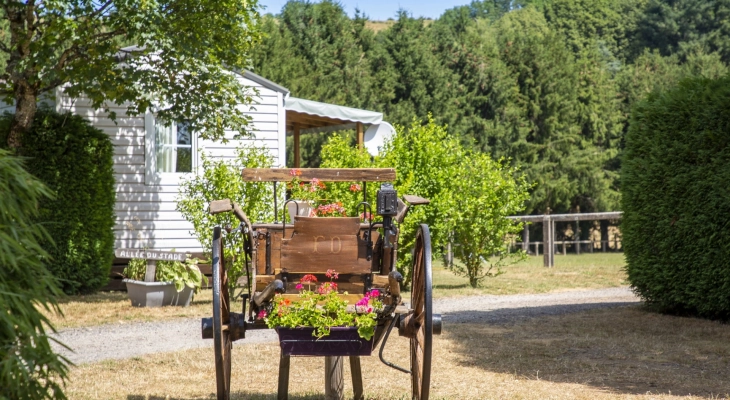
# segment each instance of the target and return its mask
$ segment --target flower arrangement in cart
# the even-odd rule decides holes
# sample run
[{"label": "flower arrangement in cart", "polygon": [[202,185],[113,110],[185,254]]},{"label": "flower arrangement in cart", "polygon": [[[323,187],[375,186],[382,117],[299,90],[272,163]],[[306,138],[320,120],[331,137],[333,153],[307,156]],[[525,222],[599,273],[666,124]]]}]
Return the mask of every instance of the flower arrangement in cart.
[{"label": "flower arrangement in cart", "polygon": [[346,300],[338,296],[338,287],[336,281],[340,276],[334,269],[328,269],[325,275],[329,281],[319,283],[315,275],[310,274],[304,275],[296,286],[299,291],[298,297],[293,301],[289,298],[281,295],[276,295],[269,310],[261,310],[256,318],[264,320],[269,328],[283,327],[288,328],[314,327],[313,336],[321,338],[329,335],[331,327],[357,327],[358,334],[362,338],[368,340],[374,335],[377,317],[377,312],[382,310],[381,292],[377,289],[370,290],[361,300],[351,307]]},{"label": "flower arrangement in cart", "polygon": [[[294,177],[289,183],[288,188],[290,191],[290,198],[307,202],[313,206],[309,214],[310,217],[344,217],[348,215],[348,208],[351,213],[355,213],[358,205],[362,200],[362,185],[354,183],[330,183],[329,186],[317,178],[313,178],[308,182],[302,181],[300,177],[303,172],[299,169],[290,169],[290,175]],[[370,219],[369,213],[363,212],[359,215],[361,219]],[[334,198],[339,200],[327,200]]]}]

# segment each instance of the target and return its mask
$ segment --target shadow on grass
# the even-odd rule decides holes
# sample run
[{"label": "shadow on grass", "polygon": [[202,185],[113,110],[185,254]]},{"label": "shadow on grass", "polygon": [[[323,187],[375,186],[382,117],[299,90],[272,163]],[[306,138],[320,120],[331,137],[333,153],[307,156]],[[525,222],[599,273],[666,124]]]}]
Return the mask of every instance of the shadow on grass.
[{"label": "shadow on grass", "polygon": [[[232,392],[230,398],[232,400],[264,400],[277,399],[277,394],[275,393],[236,392]],[[196,397],[194,398],[178,397],[148,396],[142,395],[128,395],[126,400],[191,400],[214,399],[217,397],[212,393],[209,397]],[[320,394],[308,394],[304,395],[290,394],[287,399],[294,400],[320,400],[324,399],[324,395]]]},{"label": "shadow on grass", "polygon": [[477,312],[455,312],[444,316],[444,328],[460,357],[459,364],[466,366],[475,366],[491,372],[513,374],[525,379],[587,385],[620,394],[655,394],[690,395],[713,398],[730,394],[730,325],[711,321],[654,314],[634,303],[603,303],[551,306]]},{"label": "shadow on grass", "polygon": [[433,285],[433,289],[462,289],[472,287],[467,283],[463,283],[465,284],[435,284]]},{"label": "shadow on grass", "polygon": [[67,304],[72,302],[81,303],[93,304],[106,303],[110,303],[122,301],[128,301],[128,297],[126,292],[100,292],[95,294],[85,295],[65,296],[59,299],[59,304]]},{"label": "shadow on grass", "polygon": [[[77,303],[94,304],[124,302],[128,302],[129,298],[127,292],[123,292],[103,292],[87,295],[65,296],[59,299],[59,304]],[[200,296],[195,295],[191,303],[194,305],[212,305],[212,299],[199,299]]]}]

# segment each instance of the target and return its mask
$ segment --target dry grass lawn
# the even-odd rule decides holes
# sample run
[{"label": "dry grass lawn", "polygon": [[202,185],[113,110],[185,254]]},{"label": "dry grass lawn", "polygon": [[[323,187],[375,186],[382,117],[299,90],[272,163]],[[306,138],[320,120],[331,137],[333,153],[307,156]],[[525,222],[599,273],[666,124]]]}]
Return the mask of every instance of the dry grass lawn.
[{"label": "dry grass lawn", "polygon": [[[465,324],[444,327],[444,334],[436,339],[434,351],[432,399],[713,399],[730,399],[730,325],[710,321],[659,315],[644,311],[639,305],[532,319],[518,323],[492,326]],[[70,399],[214,399],[215,384],[212,348],[207,348],[126,360],[83,365],[73,368],[67,392]],[[232,389],[233,399],[275,399],[279,347],[273,343],[262,345],[242,345],[234,347]],[[408,399],[410,395],[409,376],[382,365],[375,356],[362,358],[367,399]],[[293,358],[290,386],[291,399],[321,399],[324,382],[322,358]],[[397,337],[389,343],[386,358],[402,365],[408,364],[407,341]],[[349,379],[347,361],[344,378]],[[346,379],[346,388],[352,388]]]},{"label": "dry grass lawn", "polygon": [[[625,285],[624,259],[621,253],[595,253],[595,254],[555,256],[555,268],[543,268],[542,257],[531,257],[525,261],[505,269],[505,274],[485,280],[482,287],[475,289],[470,287],[466,278],[456,276],[436,262],[433,270],[434,294],[435,298],[484,294],[502,294],[541,293],[568,290],[613,287]],[[48,315],[57,329],[143,321],[156,321],[187,317],[206,317],[212,314],[212,290],[204,290],[196,296],[190,307],[137,308],[132,306],[125,292],[104,292],[86,296],[71,296],[61,301],[61,307],[65,316]]]},{"label": "dry grass lawn", "polygon": [[186,317],[198,317],[207,316],[212,313],[212,290],[204,290],[195,296],[189,307],[178,307],[172,306],[157,308],[145,308],[132,306],[126,292],[100,292],[92,295],[80,296],[69,296],[59,302],[64,316],[51,313],[47,314],[56,329],[60,329],[108,324],[114,324],[145,321],[154,321],[167,320]]}]

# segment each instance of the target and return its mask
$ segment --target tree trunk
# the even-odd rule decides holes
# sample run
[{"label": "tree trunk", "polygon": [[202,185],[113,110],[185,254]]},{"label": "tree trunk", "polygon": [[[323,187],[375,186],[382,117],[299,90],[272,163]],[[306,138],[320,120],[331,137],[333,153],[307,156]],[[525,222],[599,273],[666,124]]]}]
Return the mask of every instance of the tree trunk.
[{"label": "tree trunk", "polygon": [[22,144],[21,139],[23,133],[30,129],[37,109],[37,95],[33,89],[24,81],[15,82],[14,94],[16,101],[16,109],[7,140],[8,147],[17,151],[21,148]]},{"label": "tree trunk", "polygon": [[37,108],[37,99],[40,87],[40,80],[31,78],[37,76],[38,71],[34,62],[27,63],[32,56],[31,45],[36,26],[34,10],[35,6],[33,2],[24,3],[12,2],[3,6],[9,23],[10,43],[11,51],[6,67],[6,71],[13,86],[13,96],[15,100],[16,110],[6,142],[9,148],[19,151],[22,145],[22,134],[31,127]]}]

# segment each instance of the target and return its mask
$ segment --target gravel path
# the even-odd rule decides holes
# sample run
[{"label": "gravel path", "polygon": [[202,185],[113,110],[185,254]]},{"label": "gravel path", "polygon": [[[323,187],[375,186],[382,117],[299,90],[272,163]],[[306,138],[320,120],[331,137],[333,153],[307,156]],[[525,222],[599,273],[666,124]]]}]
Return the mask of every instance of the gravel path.
[{"label": "gravel path", "polygon": [[[200,318],[159,322],[146,322],[118,325],[109,325],[63,330],[54,336],[73,350],[72,352],[55,344],[55,349],[75,364],[95,362],[104,360],[129,358],[157,352],[165,352],[203,347],[212,347],[212,340],[204,340],[200,338]],[[590,309],[622,306],[640,301],[628,288],[611,288],[605,289],[538,294],[497,296],[491,295],[441,299],[434,301],[434,312],[443,314],[444,330],[448,330],[450,325],[461,323],[482,323],[497,324],[514,322],[531,318],[577,312]],[[246,339],[236,342],[235,346],[253,343],[272,342],[277,340],[273,330],[248,331]]]}]

